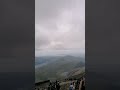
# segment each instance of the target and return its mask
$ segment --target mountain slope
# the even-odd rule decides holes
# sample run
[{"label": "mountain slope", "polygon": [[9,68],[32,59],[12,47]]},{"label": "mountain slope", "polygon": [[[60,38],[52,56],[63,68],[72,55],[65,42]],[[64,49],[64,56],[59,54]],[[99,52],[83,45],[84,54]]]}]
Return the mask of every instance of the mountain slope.
[{"label": "mountain slope", "polygon": [[48,62],[47,63],[47,64],[40,67],[37,67],[35,70],[36,81],[45,80],[50,79],[48,80],[62,79],[68,77],[68,75],[67,77],[68,73],[77,68],[81,68],[84,67],[85,63],[84,65],[84,59],[80,57],[68,56],[57,56],[59,57],[55,56],[57,57],[42,57],[42,61],[43,59],[47,61],[42,62],[41,60],[42,63],[41,64]]}]

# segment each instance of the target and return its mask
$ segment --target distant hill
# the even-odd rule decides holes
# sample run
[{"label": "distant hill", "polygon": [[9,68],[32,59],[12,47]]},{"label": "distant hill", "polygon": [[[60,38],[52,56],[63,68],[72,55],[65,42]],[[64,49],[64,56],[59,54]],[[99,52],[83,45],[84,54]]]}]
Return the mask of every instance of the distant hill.
[{"label": "distant hill", "polygon": [[35,67],[35,72],[36,82],[39,81],[49,80],[53,80],[67,78],[70,73],[75,70],[78,69],[79,72],[85,69],[81,69],[85,67],[85,59],[83,57],[73,56],[67,55],[65,56],[51,56],[37,57],[35,61],[36,69]]}]

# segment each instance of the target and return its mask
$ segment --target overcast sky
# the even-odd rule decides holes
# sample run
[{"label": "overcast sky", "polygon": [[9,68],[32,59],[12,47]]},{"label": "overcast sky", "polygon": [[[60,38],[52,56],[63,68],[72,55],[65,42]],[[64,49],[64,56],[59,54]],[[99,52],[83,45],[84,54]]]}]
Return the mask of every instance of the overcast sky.
[{"label": "overcast sky", "polygon": [[42,50],[54,50],[75,49],[75,48],[80,49],[84,49],[85,47],[85,0],[35,0],[35,52]]}]

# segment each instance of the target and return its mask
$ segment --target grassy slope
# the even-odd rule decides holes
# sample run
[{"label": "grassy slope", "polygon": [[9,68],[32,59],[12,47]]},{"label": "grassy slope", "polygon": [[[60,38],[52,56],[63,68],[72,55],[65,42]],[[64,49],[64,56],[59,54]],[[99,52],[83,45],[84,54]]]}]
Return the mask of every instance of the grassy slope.
[{"label": "grassy slope", "polygon": [[61,75],[61,74],[65,72],[69,72],[75,68],[76,68],[76,64],[77,66],[79,62],[80,64],[80,60],[78,59],[73,60],[73,58],[69,57],[71,58],[61,58],[61,59],[48,64],[48,65],[41,67],[35,70],[36,72],[35,73],[36,81],[44,80],[51,79],[61,79],[65,78],[65,77]]}]

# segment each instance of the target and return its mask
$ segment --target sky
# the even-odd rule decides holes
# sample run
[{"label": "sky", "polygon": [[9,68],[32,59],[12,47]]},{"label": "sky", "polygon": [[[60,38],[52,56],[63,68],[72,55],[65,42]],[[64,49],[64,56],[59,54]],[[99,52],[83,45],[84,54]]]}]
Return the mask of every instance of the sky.
[{"label": "sky", "polygon": [[35,0],[35,54],[39,55],[38,54],[38,52],[44,51],[55,50],[73,50],[71,49],[85,50],[85,0]]}]

